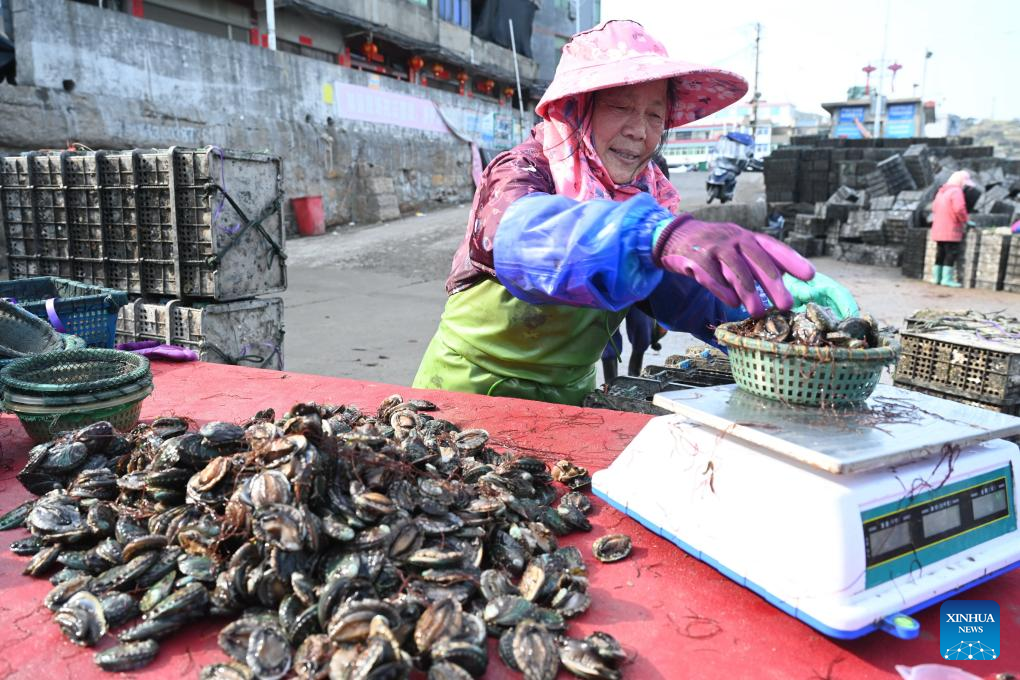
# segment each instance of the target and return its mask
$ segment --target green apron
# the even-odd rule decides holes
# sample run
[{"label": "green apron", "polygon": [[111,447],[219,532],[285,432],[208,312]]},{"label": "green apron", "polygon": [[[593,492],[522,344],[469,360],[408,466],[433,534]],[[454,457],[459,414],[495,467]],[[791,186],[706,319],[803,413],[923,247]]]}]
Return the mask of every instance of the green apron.
[{"label": "green apron", "polygon": [[612,334],[625,318],[627,310],[616,312],[562,305],[533,305],[513,297],[506,288],[493,279],[488,279],[449,297],[437,331],[427,349],[412,387],[511,397],[566,404],[580,405],[582,398],[596,387],[595,366]]}]

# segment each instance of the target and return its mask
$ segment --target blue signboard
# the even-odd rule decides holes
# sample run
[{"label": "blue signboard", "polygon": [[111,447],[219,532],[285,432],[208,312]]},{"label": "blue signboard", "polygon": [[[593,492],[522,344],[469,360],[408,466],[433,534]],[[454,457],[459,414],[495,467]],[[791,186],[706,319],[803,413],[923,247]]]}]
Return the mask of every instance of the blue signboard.
[{"label": "blue signboard", "polygon": [[893,104],[888,106],[884,136],[890,138],[907,138],[916,136],[916,123],[915,118],[916,104],[912,103],[906,104]]},{"label": "blue signboard", "polygon": [[863,123],[867,106],[852,106],[839,109],[833,136],[837,138],[859,139],[863,136],[855,123],[855,119]]}]

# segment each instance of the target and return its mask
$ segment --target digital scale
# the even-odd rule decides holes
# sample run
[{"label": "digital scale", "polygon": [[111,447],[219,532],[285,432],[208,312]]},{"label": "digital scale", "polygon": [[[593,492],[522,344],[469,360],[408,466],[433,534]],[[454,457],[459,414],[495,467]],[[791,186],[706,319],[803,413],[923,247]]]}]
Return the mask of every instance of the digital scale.
[{"label": "digital scale", "polygon": [[1000,438],[1020,434],[1019,418],[881,384],[864,405],[835,410],[788,405],[742,392],[734,384],[657,394],[654,403],[675,413],[653,418],[608,468],[593,474],[594,494],[778,607],[830,637],[852,639],[880,629],[902,638],[917,637],[920,625],[908,615],[1020,566],[1020,534],[1017,530],[1017,472],[1020,448]]}]

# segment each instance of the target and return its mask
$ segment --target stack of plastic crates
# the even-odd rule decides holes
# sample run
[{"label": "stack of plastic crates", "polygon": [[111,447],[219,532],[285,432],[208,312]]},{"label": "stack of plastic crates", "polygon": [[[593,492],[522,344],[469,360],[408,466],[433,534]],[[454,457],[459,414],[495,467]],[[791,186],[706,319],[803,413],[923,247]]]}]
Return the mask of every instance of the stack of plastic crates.
[{"label": "stack of plastic crates", "polygon": [[174,148],[115,151],[44,151],[0,158],[0,216],[7,244],[7,256],[12,279],[46,275],[125,293],[137,301],[110,321],[107,347],[118,341],[152,340],[194,348],[205,361],[282,369],[282,299],[257,297],[286,289],[282,179],[279,157],[210,147],[200,149]]},{"label": "stack of plastic crates", "polygon": [[184,304],[179,300],[171,300],[164,303],[149,302],[139,299],[129,303],[121,309],[116,325],[118,342],[152,340],[193,349],[202,361],[283,370],[284,327],[283,322],[283,299],[272,297],[224,303],[200,303]]},{"label": "stack of plastic crates", "polygon": [[1003,280],[1003,290],[1015,293],[1020,293],[1020,234],[1014,234],[1010,240],[1009,248]]},{"label": "stack of plastic crates", "polygon": [[585,396],[581,406],[655,415],[663,415],[670,412],[653,404],[652,399],[656,393],[690,389],[695,386],[673,382],[669,380],[644,377],[618,376],[610,381],[603,389],[596,390]]},{"label": "stack of plastic crates", "polygon": [[667,358],[664,366],[648,365],[644,367],[640,377],[620,376],[612,380],[602,389],[594,391],[585,397],[582,406],[658,415],[667,414],[667,410],[653,404],[651,399],[658,393],[724,384],[730,384],[734,382],[727,357],[723,352],[705,345],[699,345],[689,349],[685,355],[673,355]]},{"label": "stack of plastic crates", "polygon": [[122,290],[131,294],[229,301],[286,289],[280,160],[273,156],[216,149],[174,148],[105,152],[35,152],[0,158],[0,199],[12,278],[49,275]]},{"label": "stack of plastic crates", "polygon": [[662,380],[667,380],[697,387],[731,384],[735,382],[727,355],[720,350],[703,345],[690,347],[684,355],[671,355],[665,360],[664,365],[647,365],[642,371],[642,376]]},{"label": "stack of plastic crates", "polygon": [[1020,416],[1020,319],[1003,315],[982,314],[977,312],[952,312],[940,310],[922,310],[907,319],[901,335],[901,351],[894,377],[894,385],[992,410]]}]

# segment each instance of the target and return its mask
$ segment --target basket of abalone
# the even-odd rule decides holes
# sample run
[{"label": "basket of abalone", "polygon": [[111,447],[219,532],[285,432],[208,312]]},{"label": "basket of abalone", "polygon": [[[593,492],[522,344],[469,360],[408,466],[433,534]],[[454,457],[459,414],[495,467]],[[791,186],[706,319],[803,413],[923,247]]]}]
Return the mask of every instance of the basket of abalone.
[{"label": "basket of abalone", "polygon": [[897,351],[887,338],[882,337],[873,318],[865,316],[836,321],[826,308],[810,305],[804,314],[775,311],[762,318],[722,324],[715,331],[716,340],[728,349],[733,376],[740,388],[759,396],[792,404],[812,406],[847,406],[864,402],[872,393],[879,381],[884,367],[895,362]]}]

